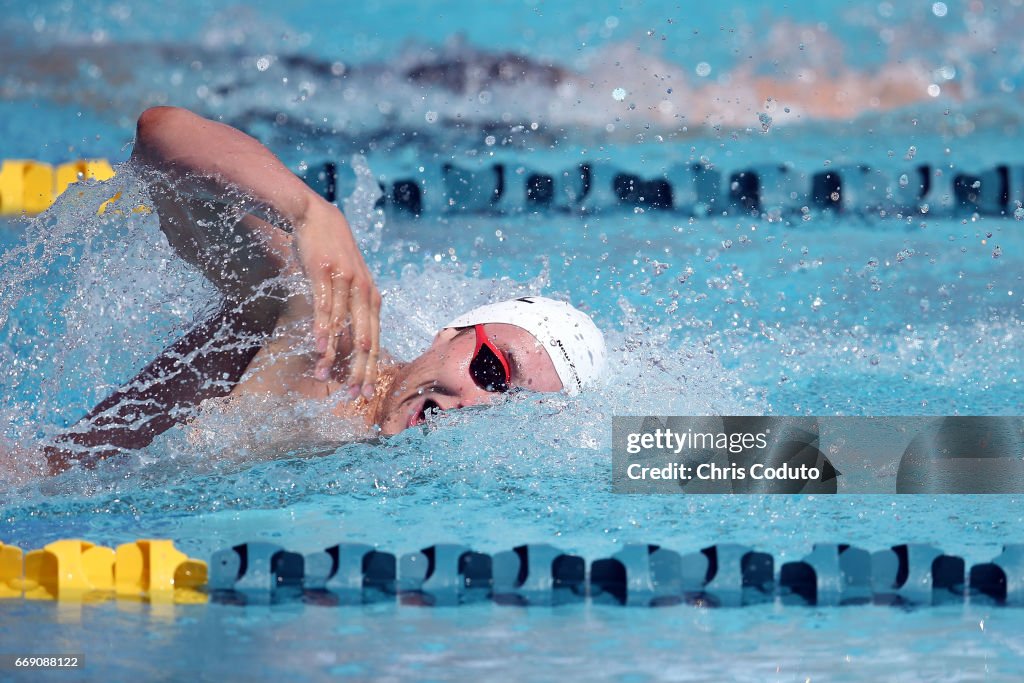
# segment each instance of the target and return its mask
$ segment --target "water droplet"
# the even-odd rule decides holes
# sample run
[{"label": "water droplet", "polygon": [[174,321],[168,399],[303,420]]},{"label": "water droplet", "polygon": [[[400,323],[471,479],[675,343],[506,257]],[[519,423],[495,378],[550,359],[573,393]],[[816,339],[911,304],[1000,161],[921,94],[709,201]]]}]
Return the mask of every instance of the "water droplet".
[{"label": "water droplet", "polygon": [[1002,254],[1002,250],[1000,246],[997,246],[993,249],[992,254],[992,258],[995,259],[999,259]]},{"label": "water droplet", "polygon": [[619,87],[612,90],[612,97],[617,101],[623,101],[625,98],[627,93],[624,88]]}]

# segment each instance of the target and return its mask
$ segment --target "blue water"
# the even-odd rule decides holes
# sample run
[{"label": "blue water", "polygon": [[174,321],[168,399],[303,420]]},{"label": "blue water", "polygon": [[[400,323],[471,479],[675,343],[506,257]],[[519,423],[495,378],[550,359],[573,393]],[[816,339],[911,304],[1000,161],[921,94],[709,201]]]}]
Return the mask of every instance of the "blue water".
[{"label": "blue water", "polygon": [[[142,537],[166,537],[201,559],[225,546],[261,537],[307,553],[346,539],[372,542],[398,554],[446,540],[494,553],[524,542],[549,542],[594,560],[638,540],[689,552],[717,542],[741,542],[775,554],[776,564],[801,557],[818,541],[849,542],[874,550],[899,542],[925,541],[979,563],[1021,536],[1020,496],[616,496],[610,493],[612,414],[780,414],[927,415],[1021,413],[1023,232],[1017,219],[936,212],[905,217],[811,215],[782,223],[732,215],[702,218],[630,209],[598,213],[374,215],[358,224],[371,266],[385,295],[384,341],[400,358],[413,358],[451,314],[489,298],[528,292],[555,293],[588,308],[608,335],[611,361],[607,385],[584,397],[519,397],[495,407],[444,416],[424,432],[407,432],[383,445],[341,444],[314,414],[299,414],[314,445],[290,441],[284,419],[257,425],[236,415],[170,431],[133,462],[23,485],[0,484],[0,540],[30,549],[67,536],[112,545]],[[173,15],[155,6],[41,2],[4,8],[0,28],[10,39],[0,69],[0,156],[61,161],[87,155],[126,160],[137,113],[152,104],[182,104],[254,131],[293,167],[363,152],[371,169],[390,177],[418,166],[496,160],[553,170],[595,158],[653,176],[668,162],[706,159],[724,170],[783,160],[806,173],[853,162],[899,169],[922,161],[969,173],[1003,163],[1024,163],[1018,140],[1021,7],[956,3],[873,3],[681,8],[672,3],[420,5],[365,3],[327,10],[318,3],[253,3],[224,10],[189,2]],[[480,605],[452,610],[368,608],[72,606],[0,601],[0,651],[36,648],[87,654],[81,678],[229,679],[286,674],[298,680],[459,680],[487,675],[498,680],[1018,680],[1024,671],[1021,613],[977,604],[907,611],[874,607],[625,610],[596,606],[522,610]],[[87,185],[38,219],[0,223],[1,438],[24,448],[70,424],[213,305],[212,288],[172,255],[150,215],[96,217],[95,207],[120,189],[128,208],[145,192],[124,168],[112,183]],[[942,96],[831,117],[794,95],[764,133],[750,99],[733,111],[708,108],[679,121],[656,107],[665,98],[681,111],[727,75],[738,99],[758,75],[789,84],[809,65],[865,78],[910,61],[942,88]],[[484,86],[490,96],[404,82],[398,75],[447,56],[479,64],[501,51],[517,51],[594,80],[598,98],[541,87]],[[486,133],[533,122],[537,134],[508,134],[509,144],[487,145]],[[344,64],[340,86],[316,68]]]}]

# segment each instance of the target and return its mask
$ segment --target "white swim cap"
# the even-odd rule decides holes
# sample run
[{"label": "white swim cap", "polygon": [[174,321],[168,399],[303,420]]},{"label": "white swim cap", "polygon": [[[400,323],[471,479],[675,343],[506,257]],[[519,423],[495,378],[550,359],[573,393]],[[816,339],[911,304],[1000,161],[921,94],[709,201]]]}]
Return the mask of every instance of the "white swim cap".
[{"label": "white swim cap", "polygon": [[535,337],[546,350],[566,392],[574,394],[595,383],[604,368],[606,351],[603,335],[588,315],[567,303],[540,296],[526,296],[518,299],[480,306],[452,320],[445,328],[462,328],[479,324],[496,323],[510,324],[522,328]]}]

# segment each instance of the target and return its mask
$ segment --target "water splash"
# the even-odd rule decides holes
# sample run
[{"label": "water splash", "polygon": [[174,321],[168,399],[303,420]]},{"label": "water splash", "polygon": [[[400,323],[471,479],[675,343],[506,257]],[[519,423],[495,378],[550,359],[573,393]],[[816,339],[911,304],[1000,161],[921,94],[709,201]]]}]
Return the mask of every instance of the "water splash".
[{"label": "water splash", "polygon": [[380,250],[384,224],[384,210],[376,205],[384,193],[369,166],[365,157],[361,155],[354,155],[351,160],[351,167],[356,177],[356,186],[351,195],[344,200],[344,212],[362,253],[367,254],[375,253]]},{"label": "water splash", "polygon": [[[33,425],[64,426],[111,390],[129,370],[148,362],[167,341],[183,331],[211,301],[212,290],[196,271],[175,256],[150,212],[136,210],[151,203],[141,182],[128,165],[122,165],[114,181],[82,183],[62,195],[50,210],[25,225],[23,242],[0,256],[0,268],[8,284],[0,295],[0,340],[12,357],[0,373],[0,385],[11,430],[25,432]],[[116,195],[120,197],[101,215],[98,207]]]},{"label": "water splash", "polygon": [[[174,427],[128,459],[101,463],[94,471],[72,471],[52,480],[33,482],[36,438],[60,431],[213,308],[218,295],[194,268],[177,258],[161,232],[157,215],[135,209],[152,204],[145,183],[125,164],[111,183],[85,185],[26,226],[25,241],[0,257],[14,285],[4,293],[5,338],[20,341],[3,350],[13,358],[3,375],[5,401],[0,410],[14,424],[4,451],[16,450],[21,473],[5,484],[0,506],[20,503],[36,517],[99,509],[217,510],[232,506],[278,507],[325,494],[380,495],[437,478],[427,489],[454,485],[446,475],[454,450],[464,454],[457,464],[464,477],[479,478],[499,463],[508,463],[503,486],[513,486],[515,462],[544,462],[551,451],[561,454],[552,466],[563,474],[588,458],[600,463],[610,438],[611,414],[739,412],[758,408],[736,394],[742,380],[722,367],[710,348],[700,343],[680,345],[671,324],[650,322],[623,298],[617,319],[603,321],[608,332],[610,377],[603,389],[583,397],[535,396],[509,399],[488,410],[467,410],[433,419],[425,430],[411,430],[381,444],[350,443],[367,437],[362,427],[333,418],[329,402],[252,397],[206,401],[185,424]],[[569,298],[551,287],[551,268],[546,258],[537,273],[525,279],[478,277],[466,262],[426,260],[423,264],[406,263],[397,274],[381,276],[383,342],[398,358],[412,359],[426,348],[436,331],[460,312],[489,301],[532,294]],[[345,205],[353,230],[372,264],[399,256],[407,241],[383,249],[384,220],[375,204],[380,191],[364,159],[353,160],[359,183]],[[529,439],[522,436],[524,423],[541,426]],[[116,194],[120,197],[98,216],[98,206]],[[507,454],[507,443],[518,443],[516,455]],[[495,438],[479,444],[481,429]],[[58,505],[48,502],[55,494],[65,499]],[[168,498],[168,490],[189,492]]]}]

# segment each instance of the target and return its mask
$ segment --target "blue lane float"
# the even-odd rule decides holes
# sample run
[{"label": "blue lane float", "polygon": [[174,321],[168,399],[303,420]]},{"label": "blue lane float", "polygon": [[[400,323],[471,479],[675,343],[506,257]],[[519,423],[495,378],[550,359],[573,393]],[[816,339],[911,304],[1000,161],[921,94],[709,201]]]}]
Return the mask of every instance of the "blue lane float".
[{"label": "blue lane float", "polygon": [[492,558],[493,580],[492,599],[499,604],[526,606],[535,605],[560,605],[579,602],[585,599],[587,592],[586,564],[582,557],[565,553],[553,546],[546,544],[532,544],[519,546],[510,551],[496,553]]},{"label": "blue lane float", "polygon": [[990,562],[975,565],[971,568],[969,576],[969,585],[972,592],[989,597],[998,604],[1016,607],[1024,607],[1024,544],[1010,544],[1004,546],[1002,553]]},{"label": "blue lane float", "polygon": [[308,601],[323,604],[365,604],[393,600],[396,592],[397,566],[395,555],[379,551],[370,545],[357,543],[339,543],[320,552],[308,554],[304,557],[305,572],[302,583]]},{"label": "blue lane float", "polygon": [[708,558],[707,579],[703,590],[702,603],[711,606],[725,606],[736,607],[763,603],[772,599],[774,591],[774,560],[770,554],[756,551],[740,544],[719,544],[700,551]]},{"label": "blue lane float", "polygon": [[784,563],[780,569],[779,582],[780,596],[785,604],[798,603],[819,606],[834,606],[870,603],[872,599],[872,573],[871,554],[866,550],[845,544],[815,544],[812,552],[799,561]]},{"label": "blue lane float", "polygon": [[288,601],[300,597],[305,570],[303,556],[297,553],[290,552],[277,545],[263,542],[250,542],[213,553],[209,566],[209,591],[216,601],[246,604],[259,604]]},{"label": "blue lane float", "polygon": [[490,555],[475,552],[464,546],[456,544],[436,544],[420,551],[403,555],[399,561],[398,594],[403,604],[434,606],[452,606],[485,600],[491,598],[492,576],[492,560]]},{"label": "blue lane float", "polygon": [[629,544],[609,558],[595,560],[591,567],[590,594],[595,602],[615,603],[628,606],[664,606],[686,602],[706,606],[739,606],[755,604],[771,600],[774,596],[773,557],[738,544],[721,544],[703,549],[700,553],[683,555],[657,545]]},{"label": "blue lane float", "polygon": [[926,544],[903,544],[873,553],[871,557],[872,573],[872,588],[875,603],[886,604],[932,605],[962,600],[965,595],[965,562],[961,557],[946,555],[933,546]]},{"label": "blue lane float", "polygon": [[685,558],[675,551],[648,544],[629,544],[611,557],[595,560],[591,566],[590,586],[592,600],[601,603],[612,603],[630,606],[664,606],[682,602],[687,593],[696,593],[702,589],[707,571],[707,561],[702,555],[690,555]]}]

